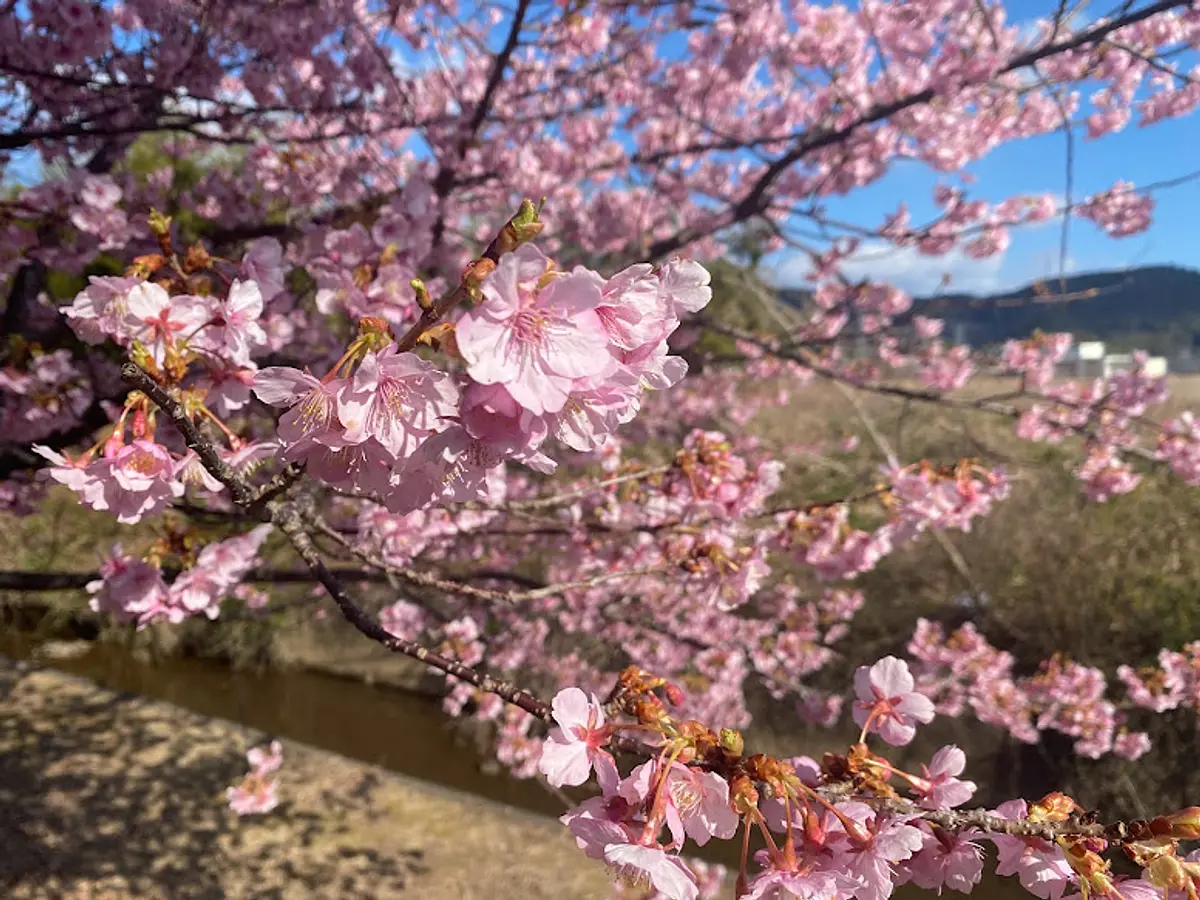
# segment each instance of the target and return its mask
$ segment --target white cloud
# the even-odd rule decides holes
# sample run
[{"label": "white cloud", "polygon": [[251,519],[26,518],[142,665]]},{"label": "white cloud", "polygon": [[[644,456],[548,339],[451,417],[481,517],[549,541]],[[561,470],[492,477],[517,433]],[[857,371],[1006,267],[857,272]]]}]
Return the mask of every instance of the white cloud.
[{"label": "white cloud", "polygon": [[[945,290],[951,292],[988,293],[1003,289],[1001,274],[1006,254],[1002,253],[983,259],[974,259],[958,249],[941,256],[925,256],[913,248],[897,248],[883,242],[864,242],[842,265],[842,273],[852,280],[870,279],[892,284],[915,296],[926,296],[937,292],[947,274],[951,279]],[[810,267],[808,257],[798,252],[787,256],[770,266],[765,274],[775,285],[790,287],[803,286]]]}]

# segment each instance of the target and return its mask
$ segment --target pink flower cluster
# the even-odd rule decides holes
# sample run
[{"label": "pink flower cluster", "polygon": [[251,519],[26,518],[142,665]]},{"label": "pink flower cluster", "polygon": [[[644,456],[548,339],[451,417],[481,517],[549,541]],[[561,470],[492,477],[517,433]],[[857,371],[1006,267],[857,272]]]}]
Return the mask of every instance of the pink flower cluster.
[{"label": "pink flower cluster", "polygon": [[[782,584],[770,591],[762,591],[755,602],[760,610],[780,624],[778,631],[765,633],[756,645],[749,648],[749,659],[756,671],[760,673],[769,692],[778,699],[782,699],[800,679],[819,671],[837,655],[833,647],[848,631],[850,622],[866,601],[861,592],[832,589],[826,590],[817,601],[800,602],[798,589],[792,585]],[[831,711],[835,720],[840,710],[840,702],[836,711]]]},{"label": "pink flower cluster", "polygon": [[929,530],[951,528],[969,532],[973,518],[987,514],[994,503],[1008,496],[1009,482],[1002,468],[986,470],[975,467],[961,467],[953,472],[939,472],[924,463],[889,471],[892,482],[887,521],[872,532],[849,525],[849,506],[843,502],[809,512],[782,514],[779,518],[781,547],[795,547],[797,555],[823,579],[833,580],[852,577],[870,570],[893,549]]},{"label": "pink flower cluster", "polygon": [[208,545],[201,550],[194,566],[182,572],[170,585],[166,584],[158,567],[122,553],[119,546],[100,568],[101,578],[88,584],[87,589],[92,596],[90,607],[96,611],[111,614],[123,621],[136,622],[139,628],[160,620],[175,624],[193,615],[206,615],[210,620],[218,617],[222,601],[233,595],[235,589],[254,565],[259,550],[272,526],[263,524],[241,535]]},{"label": "pink flower cluster", "polygon": [[68,350],[62,349],[53,352],[33,354],[21,364],[0,367],[0,432],[9,442],[30,443],[43,440],[53,433],[74,426],[93,400],[93,392],[84,372]]},{"label": "pink flower cluster", "polygon": [[74,490],[83,504],[94,510],[110,511],[121,524],[135,524],[144,517],[158,514],[173,501],[183,496],[186,487],[179,477],[181,465],[164,446],[153,441],[140,438],[126,444],[117,436],[105,442],[103,455],[90,461],[85,458],[71,460],[47,447],[35,444],[33,450],[53,465],[48,471],[50,478]]},{"label": "pink flower cluster", "polygon": [[1193,486],[1200,485],[1200,424],[1193,413],[1186,411],[1165,422],[1156,450],[1157,457],[1165,461],[1174,473],[1187,484]]},{"label": "pink flower cluster", "polygon": [[[963,715],[968,709],[979,721],[1006,729],[1016,739],[1029,743],[1037,742],[1040,731],[1053,730],[1075,739],[1075,752],[1091,759],[1111,753],[1134,760],[1151,748],[1147,734],[1126,729],[1124,716],[1107,696],[1107,679],[1102,671],[1057,657],[1043,663],[1035,674],[1022,677],[1014,674],[1014,657],[991,646],[969,622],[947,636],[940,625],[921,618],[907,649],[917,661],[917,683],[920,690],[935,701],[938,713],[950,716]],[[1121,680],[1136,684],[1133,674],[1126,671]]]},{"label": "pink flower cluster", "polygon": [[274,740],[265,751],[261,748],[253,748],[245,754],[251,769],[238,784],[226,789],[227,802],[234,813],[240,816],[267,814],[279,805],[277,777],[272,777],[281,768],[283,761],[282,744]]},{"label": "pink flower cluster", "polygon": [[1072,335],[1063,333],[1055,334],[1040,334],[1033,339],[1022,341],[1011,340],[1005,343],[1001,353],[1001,360],[1008,370],[1021,375],[1026,386],[1033,388],[1043,388],[1049,385],[1055,374],[1055,366],[1065,355],[1070,348],[1072,341]]},{"label": "pink flower cluster", "polygon": [[1158,665],[1135,669],[1127,665],[1120,666],[1116,672],[1125,688],[1130,701],[1137,706],[1157,713],[1175,709],[1182,706],[1200,709],[1200,641],[1185,644],[1181,651],[1161,650],[1158,656]]},{"label": "pink flower cluster", "polygon": [[1109,236],[1124,237],[1144,232],[1150,225],[1155,201],[1151,195],[1136,193],[1132,184],[1120,180],[1110,189],[1092,196],[1077,207],[1076,214],[1097,223]]},{"label": "pink flower cluster", "polygon": [[[1089,497],[1099,502],[1134,490],[1142,479],[1120,454],[1141,445],[1135,425],[1150,406],[1164,402],[1169,394],[1165,377],[1147,375],[1145,353],[1134,354],[1132,369],[1088,382],[1070,381],[1048,384],[1053,365],[1066,345],[1066,336],[1044,336],[1035,342],[1011,342],[1005,354],[1011,366],[1024,374],[1030,384],[1041,386],[1040,400],[1020,415],[1015,432],[1025,440],[1059,442],[1071,434],[1082,433],[1088,437],[1087,457],[1075,471]],[[1189,470],[1190,441],[1187,437],[1190,415],[1184,414],[1166,424],[1159,436],[1157,454],[1187,479]],[[1045,352],[1049,341],[1053,351]]]},{"label": "pink flower cluster", "polygon": [[172,295],[158,283],[133,279],[92,276],[88,289],[80,293],[65,314],[80,337],[93,344],[111,338],[125,348],[137,343],[147,348],[156,363],[163,364],[168,352],[181,353],[187,348],[242,367],[249,367],[251,352],[266,343],[266,335],[258,321],[263,311],[262,293],[256,281],[234,281],[226,293],[206,296]]},{"label": "pink flower cluster", "polygon": [[501,466],[510,459],[541,472],[551,472],[557,464],[541,448],[551,434],[574,449],[597,450],[617,427],[634,416],[646,389],[675,385],[687,369],[681,359],[667,355],[667,338],[679,325],[681,315],[702,308],[711,296],[708,273],[696,263],[676,260],[657,271],[640,265],[607,280],[584,268],[558,273],[536,247],[526,245],[506,256],[483,284],[483,302],[461,316],[454,339],[467,369],[459,378],[393,346],[366,354],[351,377],[331,374],[322,379],[290,368],[268,368],[257,373],[253,389],[263,401],[287,409],[278,428],[286,459],[306,462],[308,471],[336,487],[377,497],[390,511],[404,513],[441,501],[501,500]]},{"label": "pink flower cluster", "polygon": [[[985,837],[997,844],[999,875],[1018,875],[1023,886],[1044,900],[1056,900],[1079,879],[1060,849],[1052,843],[969,829],[952,831],[931,824],[916,814],[886,814],[859,800],[813,803],[823,776],[821,767],[805,756],[787,762],[791,780],[777,776],[777,795],[769,800],[744,784],[737,789],[721,775],[721,753],[696,761],[674,749],[687,744],[673,725],[658,743],[653,725],[627,725],[607,719],[597,700],[575,687],[561,691],[554,700],[555,729],[544,743],[539,768],[553,786],[584,784],[594,770],[601,791],[560,818],[586,856],[604,862],[622,882],[645,886],[638,895],[673,900],[695,900],[701,893],[695,869],[681,854],[690,841],[701,847],[711,840],[733,840],[740,828],[761,828],[768,847],[755,854],[759,870],[740,874],[738,896],[771,900],[783,898],[886,900],[899,885],[911,882],[927,890],[970,892],[982,877],[984,852],[978,841]],[[914,680],[905,662],[890,656],[858,671],[856,718],[868,733],[877,731],[890,744],[910,742],[916,725],[933,718],[933,703],[914,688]],[[924,810],[949,810],[970,800],[976,785],[960,778],[967,760],[959,747],[943,747],[918,775],[900,771],[878,755],[871,762],[905,781],[917,805]],[[616,736],[627,729],[628,741],[641,742],[652,757],[622,778],[607,748]],[[1027,818],[1024,801],[1013,801],[995,811],[999,818]]]}]

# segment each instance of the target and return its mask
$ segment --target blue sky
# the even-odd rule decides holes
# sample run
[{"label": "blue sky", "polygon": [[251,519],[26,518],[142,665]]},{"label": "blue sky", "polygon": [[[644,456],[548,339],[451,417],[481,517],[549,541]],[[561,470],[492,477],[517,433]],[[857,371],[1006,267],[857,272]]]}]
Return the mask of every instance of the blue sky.
[{"label": "blue sky", "polygon": [[[876,254],[857,263],[854,274],[893,280],[910,291],[924,293],[934,290],[944,271],[952,275],[951,289],[983,292],[1020,286],[1040,277],[1059,275],[1060,219],[1039,225],[1014,229],[1012,243],[1004,255],[980,262],[955,253],[946,258],[922,257],[914,252]],[[1135,125],[1094,141],[1075,137],[1074,194],[1076,199],[1103,190],[1122,178],[1138,187],[1200,170],[1200,116],[1195,115],[1142,128]],[[1200,268],[1200,179],[1156,192],[1153,224],[1146,233],[1112,239],[1090,222],[1076,218],[1070,222],[1068,271],[1087,271],[1166,263]],[[1064,135],[1056,133],[1002,146],[968,169],[978,180],[967,188],[970,197],[996,202],[1014,194],[1052,192],[1061,195],[1065,187],[1066,160]],[[877,183],[828,204],[829,215],[865,225],[879,225],[883,212],[894,210],[901,200],[908,202],[915,223],[933,214],[932,189],[939,182],[958,183],[916,164],[899,167]],[[807,265],[790,252],[771,259],[779,281],[794,282]]]},{"label": "blue sky", "polygon": [[[1037,279],[1060,274],[1061,218],[1012,232],[1012,243],[1004,254],[979,262],[956,252],[946,257],[922,257],[914,251],[862,253],[851,274],[888,280],[916,294],[934,292],[944,272],[953,277],[950,289],[981,293],[1019,287]],[[1073,199],[1077,201],[1123,180],[1140,187],[1200,170],[1200,114],[1165,121],[1141,128],[1134,121],[1125,130],[1091,141],[1075,130]],[[1089,221],[1073,218],[1070,224],[1067,271],[1097,271],[1155,264],[1172,264],[1200,268],[1200,183],[1200,179],[1156,192],[1153,224],[1144,234],[1112,239]],[[1060,132],[1002,146],[966,169],[977,180],[966,186],[969,198],[997,202],[1015,194],[1051,192],[1063,196],[1066,183],[1066,137]],[[873,228],[903,200],[907,202],[915,223],[930,220],[936,213],[931,194],[936,183],[962,184],[955,176],[940,175],[916,163],[898,167],[878,183],[827,204],[829,216]],[[809,266],[796,252],[785,252],[770,258],[771,275],[782,283],[797,283]],[[1057,4],[1046,0],[1007,0],[1008,21],[1022,24],[1050,14]],[[1076,28],[1111,10],[1103,3],[1083,12]],[[1183,72],[1195,64],[1195,53],[1175,60]],[[1081,85],[1083,110],[1096,84]]]}]

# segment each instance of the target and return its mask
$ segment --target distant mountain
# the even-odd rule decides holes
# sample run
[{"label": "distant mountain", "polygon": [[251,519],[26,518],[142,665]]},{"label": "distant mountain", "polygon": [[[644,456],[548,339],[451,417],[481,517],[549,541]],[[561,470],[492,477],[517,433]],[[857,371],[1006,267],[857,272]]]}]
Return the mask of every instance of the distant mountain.
[{"label": "distant mountain", "polygon": [[[1200,355],[1200,271],[1172,266],[1150,266],[1118,271],[1096,272],[1049,279],[1011,292],[988,295],[951,294],[916,300],[912,313],[946,319],[947,333],[976,347],[1028,335],[1037,329],[1048,332],[1071,331],[1079,340],[1102,339],[1115,351],[1141,348],[1155,354],[1170,355],[1195,350]],[[781,290],[780,299],[791,306],[803,300],[805,291]]]}]

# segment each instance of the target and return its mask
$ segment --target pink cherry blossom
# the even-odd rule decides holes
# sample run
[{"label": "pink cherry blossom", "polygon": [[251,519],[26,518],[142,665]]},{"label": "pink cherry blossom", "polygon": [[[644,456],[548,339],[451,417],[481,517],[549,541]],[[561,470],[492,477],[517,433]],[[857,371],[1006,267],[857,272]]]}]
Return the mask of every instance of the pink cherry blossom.
[{"label": "pink cherry blossom", "polygon": [[676,258],[668,262],[660,271],[660,295],[667,304],[673,316],[679,320],[684,314],[699,312],[712,300],[711,275],[703,266],[692,260]]},{"label": "pink cherry blossom", "polygon": [[208,297],[205,305],[209,323],[201,329],[193,344],[235,364],[248,366],[253,349],[266,344],[266,335],[258,321],[263,311],[263,298],[256,281],[235,281],[231,286],[226,297]]},{"label": "pink cherry blossom", "polygon": [[279,421],[278,434],[282,442],[289,447],[290,452],[299,453],[314,443],[321,443],[332,448],[342,447],[344,430],[337,414],[338,393],[346,384],[345,379],[335,379],[326,383],[307,373],[284,367],[270,367],[258,371],[254,378],[253,390],[260,400],[273,406],[289,406],[288,410]]},{"label": "pink cherry blossom", "polygon": [[351,382],[341,389],[337,398],[337,415],[344,429],[341,439],[354,445],[372,437],[395,458],[401,460],[410,456],[428,435],[444,429],[455,412],[458,393],[448,375],[411,353],[395,353],[394,347],[376,354],[368,354],[357,369]]},{"label": "pink cherry blossom", "polygon": [[270,532],[272,525],[262,524],[244,534],[209,544],[202,549],[194,565],[182,573],[170,586],[164,608],[150,612],[142,617],[140,624],[164,617],[175,622],[189,615],[202,614],[211,619],[217,618],[220,612],[220,603],[232,595],[235,588],[243,579],[255,561],[260,547]]},{"label": "pink cherry blossom", "polygon": [[125,621],[137,621],[144,615],[165,606],[167,599],[167,587],[158,568],[145,561],[123,554],[119,546],[114,548],[112,555],[105,559],[100,569],[101,578],[88,584],[87,591],[92,595],[88,605],[95,611],[114,615]]},{"label": "pink cherry blossom", "polygon": [[613,346],[622,350],[632,350],[665,339],[668,327],[667,316],[672,312],[660,300],[661,285],[650,264],[637,264],[626,269],[607,280],[603,287],[601,300],[596,310]]},{"label": "pink cherry blossom", "polygon": [[181,497],[185,491],[183,485],[176,477],[176,462],[164,446],[148,440],[135,440],[108,458],[104,481],[107,506],[122,524],[133,524],[164,509],[172,500]]},{"label": "pink cherry blossom", "polygon": [[939,828],[935,830],[923,829],[923,845],[920,851],[904,863],[904,871],[912,883],[923,889],[941,892],[945,888],[964,894],[971,893],[975,885],[980,883],[983,871],[983,850],[975,841],[980,837],[979,833],[970,829],[957,833],[951,833]]},{"label": "pink cherry blossom", "polygon": [[130,324],[130,335],[147,347],[156,362],[163,363],[168,348],[178,348],[179,344],[196,333],[209,318],[202,298],[187,296],[171,296],[160,286],[151,282],[142,282],[130,289],[125,300],[126,319]]},{"label": "pink cherry blossom", "polygon": [[916,724],[930,722],[934,716],[934,706],[928,698],[914,690],[914,681],[907,664],[902,660],[890,656],[880,660],[870,667],[860,667],[855,674],[855,689],[858,699],[854,706],[853,719],[868,731],[877,732],[887,743],[897,746],[909,743],[915,734]]},{"label": "pink cherry blossom", "polygon": [[260,747],[253,748],[247,752],[247,759],[252,769],[260,774],[269,774],[277,771],[281,768],[283,761],[282,744],[277,740],[272,742],[265,751]]},{"label": "pink cherry blossom", "polygon": [[551,274],[549,284],[541,288],[539,281],[547,272],[548,260],[535,248],[529,244],[505,258],[483,284],[484,302],[463,316],[456,329],[456,340],[472,379],[485,384],[503,384],[517,402],[534,414],[560,411],[577,379],[599,375],[615,363],[607,349],[608,338],[596,310],[601,301],[602,282],[593,274],[580,268],[569,274]]},{"label": "pink cherry blossom", "polygon": [[244,778],[239,784],[226,789],[226,797],[231,810],[239,816],[266,814],[274,810],[279,804],[277,779],[262,778],[252,773]]},{"label": "pink cherry blossom", "polygon": [[891,895],[896,878],[895,865],[909,859],[923,847],[923,838],[921,830],[899,818],[876,812],[860,802],[838,803],[839,810],[865,829],[868,837],[865,843],[851,842],[842,848],[842,863],[846,875],[858,881],[858,886],[854,893],[859,900],[886,900]]},{"label": "pink cherry blossom", "polygon": [[734,836],[739,824],[739,818],[730,805],[728,782],[715,773],[698,771],[677,763],[673,764],[663,773],[655,763],[649,762],[637,767],[628,779],[621,782],[620,795],[631,802],[637,802],[653,795],[659,779],[666,778],[666,822],[676,845],[682,846],[686,838],[691,838],[698,846],[704,846],[713,837],[726,840]]},{"label": "pink cherry blossom", "polygon": [[567,827],[579,847],[589,859],[604,860],[608,846],[632,843],[636,838],[636,830],[629,818],[632,814],[632,809],[622,797],[614,795],[609,797],[598,796],[589,798],[560,817],[559,821]]},{"label": "pink cherry blossom", "polygon": [[108,338],[115,338],[123,343],[128,340],[129,324],[126,319],[128,293],[139,283],[136,279],[101,276],[90,276],[89,286],[77,295],[72,305],[63,311],[75,332],[82,339],[92,344],[97,344]]},{"label": "pink cherry blossom", "polygon": [[[1057,846],[1039,838],[1026,838],[995,834],[986,836],[996,845],[998,855],[996,873],[1002,876],[1017,875],[1023,888],[1042,900],[1061,900],[1066,890],[1074,881],[1073,871]],[[1021,799],[1003,803],[996,809],[996,814],[1009,819],[1024,818],[1027,814],[1026,802]]]},{"label": "pink cherry blossom", "polygon": [[57,482],[65,485],[77,494],[83,504],[94,510],[109,510],[106,489],[106,478],[108,467],[106,460],[95,463],[83,460],[72,460],[44,445],[34,444],[30,449],[53,465],[45,471],[47,476]]},{"label": "pink cherry blossom", "polygon": [[284,281],[283,250],[279,242],[273,238],[261,238],[252,242],[248,247],[242,259],[243,270],[248,279],[258,285],[262,301],[267,303],[284,291]]},{"label": "pink cherry blossom", "polygon": [[696,877],[679,857],[671,855],[660,848],[634,844],[611,844],[605,848],[604,859],[623,877],[635,882],[647,882],[667,900],[696,900],[698,893]]},{"label": "pink cherry blossom", "polygon": [[606,794],[617,790],[619,776],[612,755],[601,748],[608,742],[610,732],[605,727],[605,716],[597,700],[577,688],[566,688],[555,695],[553,702],[553,715],[558,727],[552,731],[543,749],[539,769],[553,786],[580,785],[587,781],[594,768],[597,779]]},{"label": "pink cherry blossom", "polygon": [[258,747],[253,748],[245,754],[252,770],[237,784],[226,789],[226,797],[230,808],[239,816],[266,814],[278,807],[278,779],[270,777],[279,770],[283,763],[282,746],[279,741],[273,741],[266,751]]},{"label": "pink cherry blossom", "polygon": [[773,859],[764,852],[760,852],[759,859],[764,865],[764,870],[750,880],[747,893],[742,896],[748,900],[834,900],[839,897],[850,896],[859,886],[855,880],[837,872],[814,868],[811,864],[789,867],[783,860]]},{"label": "pink cherry blossom", "polygon": [[965,754],[956,746],[951,745],[942,748],[936,753],[928,766],[922,766],[923,778],[913,786],[919,796],[918,804],[929,809],[946,809],[961,805],[969,800],[976,790],[975,782],[960,780],[956,777],[964,771],[966,764]]}]

